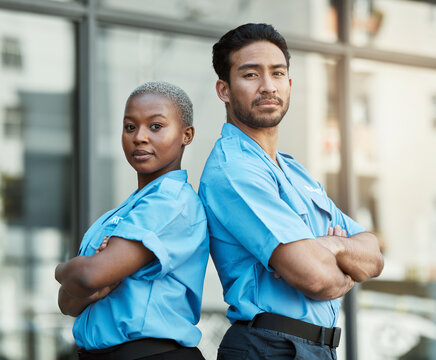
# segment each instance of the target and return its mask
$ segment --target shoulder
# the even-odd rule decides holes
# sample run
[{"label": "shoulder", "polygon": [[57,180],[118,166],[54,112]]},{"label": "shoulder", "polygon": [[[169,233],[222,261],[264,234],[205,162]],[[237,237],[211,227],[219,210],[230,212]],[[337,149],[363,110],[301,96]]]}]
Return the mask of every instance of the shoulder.
[{"label": "shoulder", "polygon": [[219,139],[216,143],[205,165],[202,175],[201,182],[214,182],[218,179],[225,177],[245,177],[249,173],[270,172],[268,167],[262,157],[263,155],[249,142],[236,135]]},{"label": "shoulder", "polygon": [[202,202],[190,183],[174,179],[168,178],[161,183],[159,190],[160,195],[165,197],[170,201],[167,201],[168,206],[176,209],[180,209],[181,213],[184,217],[189,218],[193,222],[200,222],[206,219]]},{"label": "shoulder", "polygon": [[165,203],[172,206],[177,206],[186,203],[197,203],[199,200],[197,194],[189,183],[184,178],[165,177],[160,181],[145,191],[144,191],[142,195],[137,198],[135,202],[135,206],[142,203],[161,205]]}]

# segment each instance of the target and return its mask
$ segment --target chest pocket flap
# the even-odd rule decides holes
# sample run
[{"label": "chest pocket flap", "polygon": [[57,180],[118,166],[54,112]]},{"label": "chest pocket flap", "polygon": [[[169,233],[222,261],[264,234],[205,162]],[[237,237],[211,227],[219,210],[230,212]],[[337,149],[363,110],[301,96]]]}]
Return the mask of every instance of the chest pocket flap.
[{"label": "chest pocket flap", "polygon": [[295,211],[301,216],[303,215],[307,215],[308,213],[307,207],[306,207],[294,188],[290,184],[284,183],[279,183],[279,192],[280,198],[284,201]]},{"label": "chest pocket flap", "polygon": [[323,195],[320,195],[316,193],[312,192],[309,195],[309,196],[316,207],[327,215],[329,219],[329,221],[332,221],[332,216],[327,198]]}]

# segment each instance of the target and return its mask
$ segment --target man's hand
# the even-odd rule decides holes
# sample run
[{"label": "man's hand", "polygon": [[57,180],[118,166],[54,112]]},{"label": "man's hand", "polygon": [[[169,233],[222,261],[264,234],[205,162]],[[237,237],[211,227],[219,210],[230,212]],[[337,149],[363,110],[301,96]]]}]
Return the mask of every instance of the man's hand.
[{"label": "man's hand", "polygon": [[334,228],[330,227],[328,229],[328,235],[332,236],[333,235],[335,236],[348,237],[347,232],[345,229],[340,229],[342,228],[338,225],[337,224]]},{"label": "man's hand", "polygon": [[316,240],[323,246],[332,252],[336,256],[339,252],[343,250],[343,244],[340,238],[347,238],[347,230],[343,229],[338,225],[334,227],[329,227],[327,236],[317,237]]},{"label": "man's hand", "polygon": [[367,232],[356,234],[350,237],[347,236],[347,232],[338,225],[333,228],[329,228],[327,236],[316,238],[317,242],[329,250],[333,253],[340,268],[344,273],[350,275],[353,280],[359,282],[365,281],[380,274],[383,268],[384,261],[379,247],[378,240],[374,234]]}]

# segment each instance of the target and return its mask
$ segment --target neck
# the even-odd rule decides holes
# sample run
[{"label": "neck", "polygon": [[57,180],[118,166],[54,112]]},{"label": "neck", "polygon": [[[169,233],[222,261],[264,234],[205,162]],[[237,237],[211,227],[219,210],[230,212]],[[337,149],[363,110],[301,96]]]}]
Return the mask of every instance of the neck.
[{"label": "neck", "polygon": [[181,168],[181,159],[178,159],[174,164],[170,164],[170,166],[160,170],[154,172],[149,174],[143,173],[137,173],[138,185],[138,190],[140,190],[146,186],[148,184],[159,177],[171,171],[178,170],[182,169]]},{"label": "neck", "polygon": [[238,120],[228,117],[227,122],[232,124],[239,128],[243,132],[251,138],[270,156],[273,161],[277,163],[276,154],[277,150],[278,136],[278,125],[273,127],[263,128],[253,128],[246,125]]}]

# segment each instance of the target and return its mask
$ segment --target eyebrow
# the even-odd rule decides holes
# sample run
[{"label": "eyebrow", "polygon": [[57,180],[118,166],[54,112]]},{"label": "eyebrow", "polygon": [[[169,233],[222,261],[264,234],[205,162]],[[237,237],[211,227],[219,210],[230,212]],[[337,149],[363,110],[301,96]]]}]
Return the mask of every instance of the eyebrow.
[{"label": "eyebrow", "polygon": [[[164,114],[158,113],[153,115],[152,115],[147,118],[152,118],[152,119],[156,117],[161,117],[159,118],[167,119],[167,118]],[[123,119],[124,120],[135,120],[135,117],[133,116],[125,115]]]},{"label": "eyebrow", "polygon": [[[238,67],[237,71],[242,71],[248,69],[255,69],[263,67],[259,64],[253,63],[247,63]],[[287,65],[285,64],[275,64],[267,66],[270,69],[277,69],[279,68],[283,69],[287,69]]]}]

